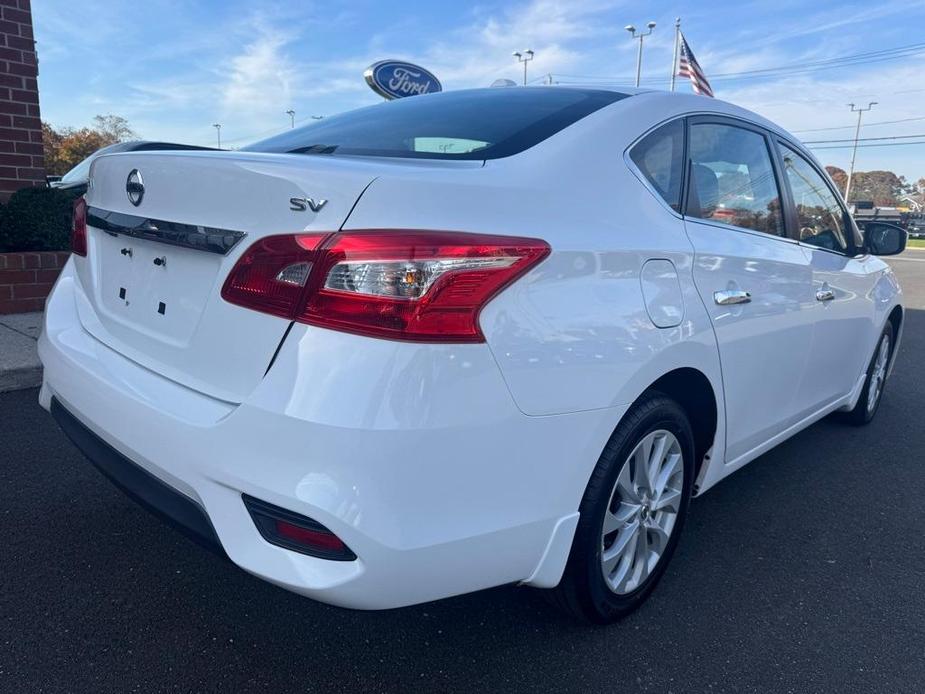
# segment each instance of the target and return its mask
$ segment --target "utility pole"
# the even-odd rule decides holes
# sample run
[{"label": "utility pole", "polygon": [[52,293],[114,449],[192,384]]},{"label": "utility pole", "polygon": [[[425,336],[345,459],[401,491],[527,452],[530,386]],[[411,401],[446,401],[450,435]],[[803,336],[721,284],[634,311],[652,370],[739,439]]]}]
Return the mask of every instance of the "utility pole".
[{"label": "utility pole", "polygon": [[656,25],[656,21],[651,21],[647,23],[648,32],[644,33],[638,33],[634,25],[628,25],[624,28],[631,34],[632,39],[638,39],[639,43],[637,55],[635,87],[640,87],[643,44],[644,37],[651,35]]},{"label": "utility pole", "polygon": [[523,63],[524,74],[523,79],[523,85],[527,86],[527,63],[534,59],[534,51],[529,49],[522,52],[514,52],[512,55],[521,63]]},{"label": "utility pole", "polygon": [[217,123],[215,123],[212,127],[216,128],[217,136],[217,148],[221,150],[221,124]]},{"label": "utility pole", "polygon": [[862,117],[863,113],[871,110],[878,102],[870,102],[866,108],[857,108],[854,103],[849,104],[851,111],[858,113],[858,118],[854,140],[851,160],[846,184],[845,197],[846,204],[850,204],[849,199],[855,163]]},{"label": "utility pole", "polygon": [[290,127],[294,129],[294,119],[295,111],[291,108],[286,111],[286,112],[290,117],[291,124]]},{"label": "utility pole", "polygon": [[675,91],[676,82],[676,78],[678,70],[679,55],[681,34],[680,29],[681,20],[678,16],[675,23],[675,37],[672,66],[670,78],[670,91]]}]

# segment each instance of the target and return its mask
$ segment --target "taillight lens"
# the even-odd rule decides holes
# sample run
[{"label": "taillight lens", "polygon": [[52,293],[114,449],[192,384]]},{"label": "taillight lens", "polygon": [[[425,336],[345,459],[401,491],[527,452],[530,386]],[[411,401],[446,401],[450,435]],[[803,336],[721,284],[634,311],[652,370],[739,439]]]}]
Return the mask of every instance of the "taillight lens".
[{"label": "taillight lens", "polygon": [[72,219],[71,242],[71,249],[73,253],[82,256],[87,256],[87,206],[85,198],[82,196],[75,199],[73,204]]},{"label": "taillight lens", "polygon": [[300,305],[300,301],[315,262],[316,250],[320,243],[329,234],[304,234],[266,237],[253,244],[238,261],[223,286],[222,295],[226,301],[264,312],[292,319]]},{"label": "taillight lens", "polygon": [[[321,243],[321,236],[299,235],[263,239],[250,248],[234,268],[222,292],[227,301],[318,326],[377,337],[426,342],[484,342],[478,323],[479,312],[497,293],[547,256],[550,247],[542,240],[454,232],[373,230],[335,233]],[[292,286],[285,286],[287,276],[292,277]]]}]

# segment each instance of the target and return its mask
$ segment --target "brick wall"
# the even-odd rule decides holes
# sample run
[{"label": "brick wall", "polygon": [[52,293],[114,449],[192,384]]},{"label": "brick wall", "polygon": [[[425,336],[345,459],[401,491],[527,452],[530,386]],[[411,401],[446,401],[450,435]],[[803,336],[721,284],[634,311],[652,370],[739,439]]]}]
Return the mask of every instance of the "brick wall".
[{"label": "brick wall", "polygon": [[26,186],[43,185],[45,176],[37,78],[38,70],[33,31],[30,0],[0,0],[0,201],[6,202],[12,192]]},{"label": "brick wall", "polygon": [[67,259],[71,253],[64,252],[42,252],[0,253],[0,314],[20,313],[43,310],[44,302]]}]

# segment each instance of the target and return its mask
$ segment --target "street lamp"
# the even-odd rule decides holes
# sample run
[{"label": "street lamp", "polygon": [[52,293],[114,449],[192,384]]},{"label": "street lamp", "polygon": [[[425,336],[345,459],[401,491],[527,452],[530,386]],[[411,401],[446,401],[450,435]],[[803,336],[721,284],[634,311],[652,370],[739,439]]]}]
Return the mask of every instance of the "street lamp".
[{"label": "street lamp", "polygon": [[295,111],[291,108],[286,111],[286,112],[290,117],[291,124],[290,128],[294,128],[294,119]]},{"label": "street lamp", "polygon": [[217,123],[215,123],[212,127],[216,128],[217,136],[217,148],[221,150],[221,124]]},{"label": "street lamp", "polygon": [[878,102],[870,102],[866,108],[856,108],[854,103],[849,104],[852,112],[858,112],[858,118],[854,140],[851,160],[846,183],[845,198],[845,202],[848,203],[856,157],[862,114],[871,110],[873,105],[877,105]]},{"label": "street lamp", "polygon": [[527,86],[527,63],[534,59],[534,51],[529,49],[522,52],[514,52],[512,55],[521,63],[523,63],[524,70],[523,85]]},{"label": "street lamp", "polygon": [[639,43],[637,55],[636,68],[636,74],[635,85],[638,89],[640,85],[642,56],[643,48],[643,41],[645,37],[651,35],[656,25],[656,21],[649,21],[647,24],[648,31],[645,33],[638,33],[634,25],[628,25],[624,28],[631,34],[632,39],[638,39]]}]

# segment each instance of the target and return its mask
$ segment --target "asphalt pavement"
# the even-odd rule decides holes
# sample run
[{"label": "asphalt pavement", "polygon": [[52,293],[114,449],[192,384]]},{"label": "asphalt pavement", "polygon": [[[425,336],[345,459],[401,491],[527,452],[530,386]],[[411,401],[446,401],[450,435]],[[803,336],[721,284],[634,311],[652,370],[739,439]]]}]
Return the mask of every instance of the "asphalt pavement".
[{"label": "asphalt pavement", "polygon": [[910,251],[893,262],[906,292],[908,311],[903,346],[875,423],[859,430],[828,417],[735,474],[694,502],[677,554],[651,600],[627,620],[610,627],[587,627],[561,616],[534,591],[510,586],[401,610],[365,613],[325,606],[268,585],[198,547],[127,500],[81,457],[37,404],[35,389],[0,396],[0,692],[216,691],[387,692],[627,692],[920,692],[925,680],[925,346],[925,252]]}]

